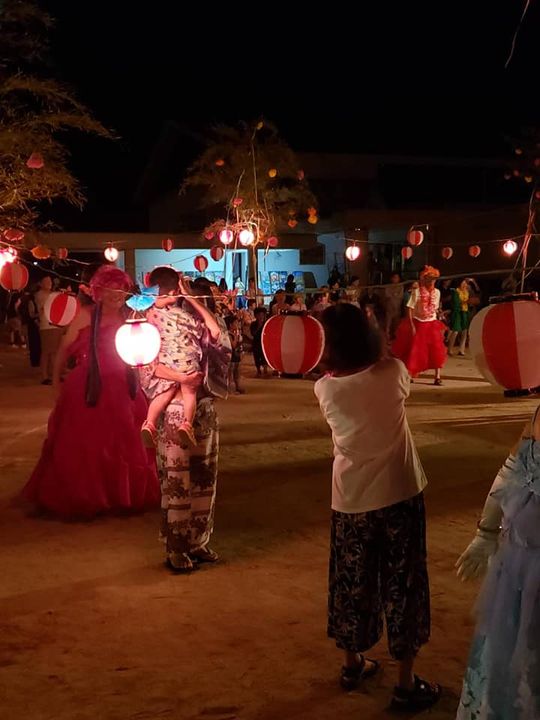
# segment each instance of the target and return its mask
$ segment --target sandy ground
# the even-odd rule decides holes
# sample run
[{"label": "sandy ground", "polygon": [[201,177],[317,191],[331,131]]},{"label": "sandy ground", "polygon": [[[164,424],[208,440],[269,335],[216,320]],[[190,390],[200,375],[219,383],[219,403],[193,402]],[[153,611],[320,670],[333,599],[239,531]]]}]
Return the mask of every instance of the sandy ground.
[{"label": "sandy ground", "polygon": [[[157,539],[157,513],[126,519],[104,518],[88,523],[65,523],[29,517],[14,502],[39,453],[51,400],[50,389],[39,386],[21,351],[0,351],[0,717],[12,720],[188,720],[364,718],[384,718],[394,677],[382,643],[372,655],[386,661],[382,675],[351,695],[343,694],[336,681],[341,658],[325,634],[325,619],[331,451],[329,436],[318,412],[309,380],[250,379],[252,367],[245,367],[247,394],[221,403],[222,445],[215,544],[224,561],[188,577],[171,575],[164,569]],[[457,584],[453,570],[454,561],[473,535],[477,514],[496,470],[535,404],[531,401],[505,401],[501,393],[480,380],[468,360],[450,360],[444,388],[435,388],[422,380],[414,385],[408,413],[430,482],[427,497],[433,613],[432,641],[421,654],[417,670],[445,686],[445,696],[429,717],[438,720],[454,717],[472,627],[471,610],[478,586]]]}]

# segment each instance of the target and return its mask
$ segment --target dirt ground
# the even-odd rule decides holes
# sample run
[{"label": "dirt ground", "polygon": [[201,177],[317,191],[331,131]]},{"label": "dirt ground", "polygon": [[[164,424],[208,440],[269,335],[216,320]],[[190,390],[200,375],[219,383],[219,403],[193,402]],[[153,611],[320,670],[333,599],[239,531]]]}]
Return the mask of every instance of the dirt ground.
[{"label": "dirt ground", "polygon": [[[8,720],[267,720],[378,719],[391,715],[386,709],[395,677],[383,643],[372,654],[385,662],[383,673],[357,693],[345,695],[336,683],[341,658],[325,634],[331,447],[328,432],[319,415],[309,380],[252,379],[253,368],[245,366],[247,394],[220,404],[222,449],[214,546],[224,561],[187,577],[170,575],[164,568],[157,539],[157,512],[130,518],[104,518],[88,523],[65,523],[30,517],[13,501],[28,476],[39,453],[51,400],[51,390],[40,386],[21,351],[2,350],[0,356],[0,716]],[[471,610],[478,587],[456,583],[452,565],[474,533],[476,517],[494,474],[534,406],[533,400],[506,401],[500,392],[479,379],[469,360],[450,360],[444,387],[436,389],[423,379],[414,385],[408,413],[430,482],[427,495],[433,614],[432,640],[419,658],[418,671],[443,684],[446,694],[430,717],[436,720],[454,718],[472,626]]]}]

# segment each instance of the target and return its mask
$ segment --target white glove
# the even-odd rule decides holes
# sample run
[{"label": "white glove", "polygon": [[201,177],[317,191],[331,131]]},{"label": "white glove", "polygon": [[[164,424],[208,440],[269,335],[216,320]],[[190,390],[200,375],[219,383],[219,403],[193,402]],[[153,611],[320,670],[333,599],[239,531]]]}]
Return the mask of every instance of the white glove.
[{"label": "white glove", "polygon": [[458,577],[463,581],[478,577],[484,574],[487,569],[490,557],[498,550],[500,527],[503,513],[500,504],[493,494],[510,482],[515,463],[515,457],[510,455],[499,471],[489,492],[483,509],[476,536],[458,560],[456,565]]}]

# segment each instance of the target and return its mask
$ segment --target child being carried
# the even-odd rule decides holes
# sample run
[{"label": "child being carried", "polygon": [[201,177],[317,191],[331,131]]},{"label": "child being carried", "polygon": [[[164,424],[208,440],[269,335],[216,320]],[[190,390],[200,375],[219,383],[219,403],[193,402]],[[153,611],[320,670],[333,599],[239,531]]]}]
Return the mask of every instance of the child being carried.
[{"label": "child being carried", "polygon": [[[144,444],[148,447],[155,447],[157,440],[157,425],[161,415],[173,399],[181,399],[183,403],[184,419],[179,429],[180,441],[194,447],[196,443],[193,427],[197,404],[197,392],[203,380],[202,364],[202,344],[205,328],[200,318],[178,306],[178,294],[187,292],[185,283],[172,268],[162,267],[153,271],[150,278],[151,283],[159,286],[160,295],[147,315],[148,320],[160,330],[161,348],[156,362],[169,370],[170,379],[154,377],[152,381],[146,384],[145,390],[149,403],[147,418],[141,429],[141,434]],[[189,302],[205,320],[206,308],[193,298],[189,296]]]}]

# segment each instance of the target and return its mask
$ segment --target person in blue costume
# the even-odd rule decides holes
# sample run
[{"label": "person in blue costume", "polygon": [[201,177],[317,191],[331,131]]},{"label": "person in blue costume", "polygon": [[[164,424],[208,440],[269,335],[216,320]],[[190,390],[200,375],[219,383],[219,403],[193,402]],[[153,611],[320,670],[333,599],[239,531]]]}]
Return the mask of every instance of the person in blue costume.
[{"label": "person in blue costume", "polygon": [[540,713],[540,432],[539,407],[518,443],[508,457],[495,480],[486,501],[475,538],[457,562],[458,576],[464,580],[479,576],[489,566],[477,607],[478,616],[457,716],[458,720],[538,720]]}]

